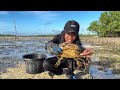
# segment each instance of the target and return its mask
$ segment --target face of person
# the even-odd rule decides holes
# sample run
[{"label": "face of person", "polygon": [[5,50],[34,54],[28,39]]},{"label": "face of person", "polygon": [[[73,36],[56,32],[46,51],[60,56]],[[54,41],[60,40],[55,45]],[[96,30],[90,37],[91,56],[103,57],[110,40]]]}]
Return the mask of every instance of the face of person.
[{"label": "face of person", "polygon": [[69,43],[73,43],[74,41],[77,37],[76,33],[72,32],[68,32],[70,33],[66,33],[64,37],[65,41],[65,42]]}]

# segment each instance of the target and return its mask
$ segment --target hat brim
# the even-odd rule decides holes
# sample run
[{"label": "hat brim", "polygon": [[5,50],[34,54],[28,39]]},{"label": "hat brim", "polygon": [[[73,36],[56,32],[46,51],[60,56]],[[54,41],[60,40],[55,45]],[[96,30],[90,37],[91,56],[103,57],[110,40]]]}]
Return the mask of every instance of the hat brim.
[{"label": "hat brim", "polygon": [[70,29],[72,30],[68,29],[66,29],[65,28],[64,33],[68,33],[72,32],[76,34],[79,33],[77,31]]},{"label": "hat brim", "polygon": [[76,34],[78,33],[74,31],[70,31],[67,33],[76,33]]}]

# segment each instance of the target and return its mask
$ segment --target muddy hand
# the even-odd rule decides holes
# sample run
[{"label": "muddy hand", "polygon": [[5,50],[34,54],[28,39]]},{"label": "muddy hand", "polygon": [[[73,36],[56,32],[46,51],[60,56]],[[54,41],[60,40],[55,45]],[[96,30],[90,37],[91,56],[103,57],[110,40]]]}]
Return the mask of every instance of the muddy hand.
[{"label": "muddy hand", "polygon": [[92,49],[91,48],[87,48],[87,49],[83,51],[84,52],[79,55],[85,56],[89,58],[90,58],[93,53]]}]

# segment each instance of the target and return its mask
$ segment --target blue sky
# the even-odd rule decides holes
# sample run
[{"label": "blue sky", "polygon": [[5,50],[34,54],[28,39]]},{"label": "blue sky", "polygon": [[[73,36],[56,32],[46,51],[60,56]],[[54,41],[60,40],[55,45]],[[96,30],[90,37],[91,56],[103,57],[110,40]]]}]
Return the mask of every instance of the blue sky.
[{"label": "blue sky", "polygon": [[85,29],[87,29],[91,22],[95,20],[98,20],[100,16],[103,11],[0,11],[0,34],[7,33],[15,33],[14,22],[13,17],[14,17],[16,24],[17,35],[31,35],[48,34],[57,34],[63,30],[65,23],[69,20],[76,20],[80,25],[80,29],[79,33],[84,34],[90,33]]}]

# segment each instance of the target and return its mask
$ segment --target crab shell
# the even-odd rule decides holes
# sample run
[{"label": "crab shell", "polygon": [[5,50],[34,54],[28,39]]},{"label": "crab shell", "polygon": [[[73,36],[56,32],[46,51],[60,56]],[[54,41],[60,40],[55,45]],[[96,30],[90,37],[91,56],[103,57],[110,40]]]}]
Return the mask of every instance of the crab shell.
[{"label": "crab shell", "polygon": [[76,45],[72,43],[63,43],[59,45],[63,51],[61,55],[61,57],[66,58],[79,58],[80,56],[80,52],[77,51],[79,47]]},{"label": "crab shell", "polygon": [[72,43],[68,43],[64,42],[64,43],[58,45],[62,48],[60,49],[65,50],[70,49],[73,50],[78,50],[79,47],[76,45]]},{"label": "crab shell", "polygon": [[81,57],[80,53],[81,55],[81,53],[77,51],[79,47],[77,45],[70,43],[63,43],[59,45],[63,51],[62,52],[62,53],[58,55],[58,62],[54,65],[56,68],[60,65],[60,61],[64,59],[62,58],[72,58],[76,61],[78,66],[80,67],[81,65],[80,61],[79,61]]},{"label": "crab shell", "polygon": [[68,50],[64,50],[61,55],[60,57],[63,58],[80,58],[80,52],[74,51],[76,50],[66,49]]}]

